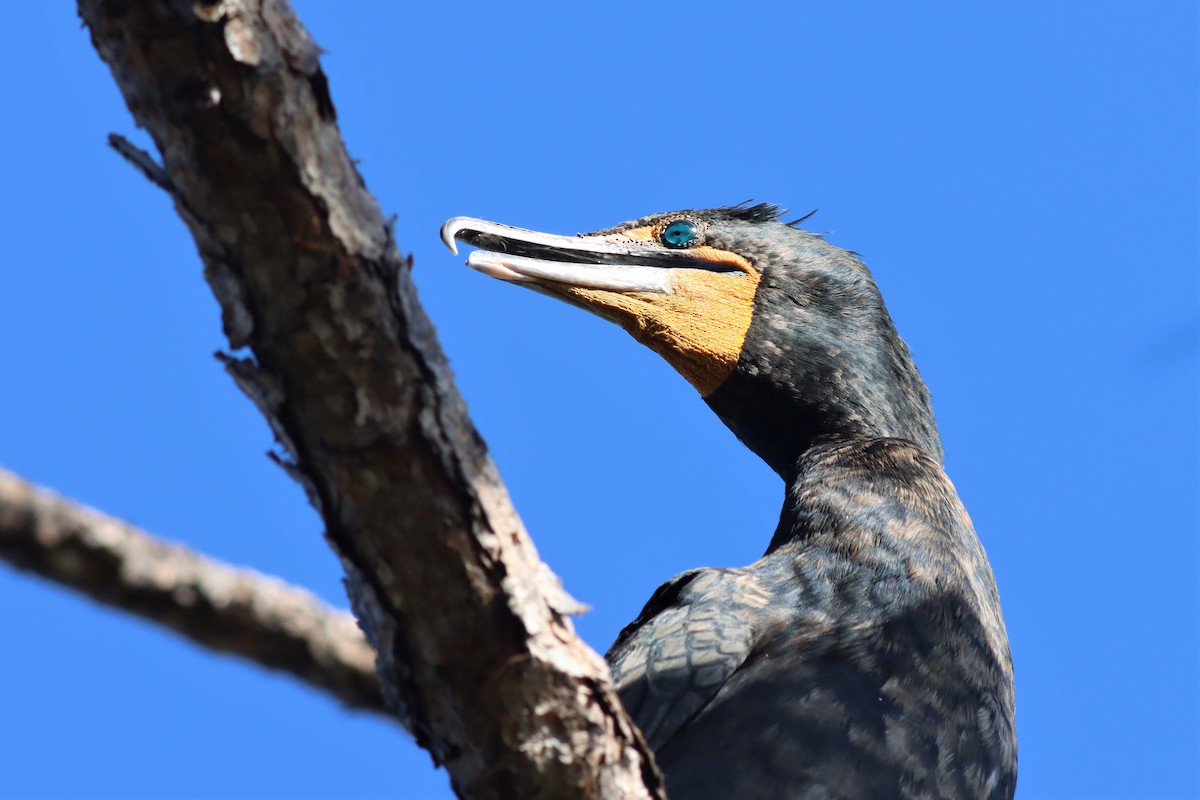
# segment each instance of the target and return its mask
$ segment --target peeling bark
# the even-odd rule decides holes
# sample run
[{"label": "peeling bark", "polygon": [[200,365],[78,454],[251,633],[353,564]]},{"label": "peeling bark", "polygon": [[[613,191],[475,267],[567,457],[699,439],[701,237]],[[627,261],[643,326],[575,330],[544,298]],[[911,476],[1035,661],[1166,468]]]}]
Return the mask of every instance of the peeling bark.
[{"label": "peeling bark", "polygon": [[196,242],[232,349],[247,351],[224,357],[228,371],[265,414],[284,452],[279,461],[303,484],[327,526],[327,537],[346,569],[351,603],[376,653],[385,705],[449,771],[459,796],[472,798],[665,797],[649,750],[621,708],[602,660],[576,637],[569,616],[580,609],[538,558],[478,433],[472,427],[430,323],[418,303],[406,260],[399,256],[388,225],[345,151],[316,46],[284,0],[161,1],[79,0],[80,12],[138,124],[149,131],[162,158],[162,179]]}]

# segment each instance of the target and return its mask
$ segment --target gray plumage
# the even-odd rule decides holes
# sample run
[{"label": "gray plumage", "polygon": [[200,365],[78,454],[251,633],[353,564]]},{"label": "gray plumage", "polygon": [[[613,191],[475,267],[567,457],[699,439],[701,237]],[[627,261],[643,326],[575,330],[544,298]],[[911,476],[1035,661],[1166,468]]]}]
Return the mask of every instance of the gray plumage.
[{"label": "gray plumage", "polygon": [[764,558],[744,568],[692,570],[661,587],[607,654],[622,699],[651,742],[673,800],[800,798],[1011,798],[1015,791],[1017,761],[1011,657],[993,575],[969,518],[941,466],[942,450],[927,390],[895,328],[870,273],[857,257],[753,207],[755,213],[739,214],[737,209],[671,213],[704,221],[707,245],[743,254],[762,272],[751,325],[736,370],[707,401],[727,425],[786,480],[787,492],[780,522]]}]

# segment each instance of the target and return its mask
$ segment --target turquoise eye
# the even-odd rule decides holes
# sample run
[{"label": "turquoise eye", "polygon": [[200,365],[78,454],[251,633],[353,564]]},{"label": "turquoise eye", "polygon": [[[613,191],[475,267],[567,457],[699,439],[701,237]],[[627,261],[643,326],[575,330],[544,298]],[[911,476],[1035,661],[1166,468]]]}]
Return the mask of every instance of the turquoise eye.
[{"label": "turquoise eye", "polygon": [[668,225],[662,232],[662,242],[669,247],[678,248],[688,247],[695,243],[698,238],[698,233],[695,223],[685,220],[678,220]]}]

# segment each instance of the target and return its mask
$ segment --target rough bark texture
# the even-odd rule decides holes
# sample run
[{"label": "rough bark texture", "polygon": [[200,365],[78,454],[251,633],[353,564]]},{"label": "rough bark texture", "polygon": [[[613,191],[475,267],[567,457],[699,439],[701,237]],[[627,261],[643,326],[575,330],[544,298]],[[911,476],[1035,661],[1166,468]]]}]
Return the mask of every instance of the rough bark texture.
[{"label": "rough bark texture", "polygon": [[284,0],[157,0],[79,0],[80,12],[139,125],[151,132],[177,209],[196,240],[232,348],[251,355],[227,359],[228,370],[269,420],[285,455],[281,460],[304,486],[326,522],[328,538],[345,566],[352,605],[376,653],[385,704],[448,771],[460,796],[474,798],[663,797],[661,783],[648,749],[620,706],[602,660],[577,639],[568,616],[578,609],[538,557],[465,410],[427,318],[417,303],[406,262],[398,256],[385,220],[344,149],[316,46]]},{"label": "rough bark texture", "polygon": [[130,525],[64,499],[0,469],[0,559],[82,593],[106,605],[115,606],[171,628],[202,645],[289,673],[352,707],[386,714],[375,671],[375,657],[351,615],[332,609],[310,593],[247,569],[240,569],[208,559],[183,546],[163,542]]}]

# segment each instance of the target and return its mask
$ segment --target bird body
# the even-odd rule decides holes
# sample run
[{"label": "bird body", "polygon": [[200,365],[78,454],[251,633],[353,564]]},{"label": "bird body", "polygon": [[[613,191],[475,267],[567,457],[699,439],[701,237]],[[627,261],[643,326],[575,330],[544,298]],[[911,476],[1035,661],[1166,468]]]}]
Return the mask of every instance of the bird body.
[{"label": "bird body", "polygon": [[907,440],[882,438],[818,446],[807,452],[789,494],[772,549],[757,562],[742,569],[704,569],[685,572],[663,586],[607,653],[622,699],[654,749],[672,798],[1004,798],[1014,794],[1016,755],[1009,656],[990,569],[965,512],[937,462]]},{"label": "bird body", "polygon": [[467,264],[504,280],[519,282],[608,318],[659,353],[693,384],[728,427],[783,478],[787,490],[780,520],[763,558],[747,567],[691,569],[662,585],[606,654],[622,701],[651,744],[672,800],[799,798],[1012,798],[1017,759],[1011,658],[993,574],[966,512],[942,467],[942,449],[927,390],[895,329],[872,277],[858,257],[780,220],[774,206],[742,206],[656,215],[579,237],[557,237],[459,217],[445,224],[442,236],[453,249],[455,238],[479,247]]}]

